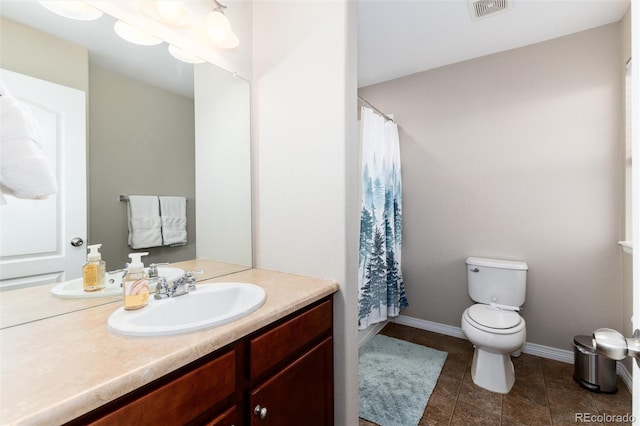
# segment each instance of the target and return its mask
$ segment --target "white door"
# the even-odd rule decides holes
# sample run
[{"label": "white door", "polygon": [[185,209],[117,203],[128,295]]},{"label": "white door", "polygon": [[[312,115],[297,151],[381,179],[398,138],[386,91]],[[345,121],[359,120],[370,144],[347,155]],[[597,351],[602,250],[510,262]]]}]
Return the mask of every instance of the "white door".
[{"label": "white door", "polygon": [[[85,260],[87,231],[86,218],[86,100],[85,92],[6,70],[0,69],[0,77],[12,95],[30,107],[44,134],[43,148],[58,182],[58,192],[44,200],[25,200],[5,195],[7,204],[0,206],[0,291],[5,290],[63,281],[80,277],[81,267]],[[75,237],[84,243],[79,246],[70,244]]]}]

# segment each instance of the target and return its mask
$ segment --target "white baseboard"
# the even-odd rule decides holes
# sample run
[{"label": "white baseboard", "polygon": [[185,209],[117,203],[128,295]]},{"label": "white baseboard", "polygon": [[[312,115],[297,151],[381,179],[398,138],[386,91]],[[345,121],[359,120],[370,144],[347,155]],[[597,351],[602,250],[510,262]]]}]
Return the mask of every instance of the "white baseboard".
[{"label": "white baseboard", "polygon": [[523,348],[523,352],[528,354],[540,357],[559,361],[571,364],[574,364],[574,355],[573,351],[564,350],[532,343],[526,342]]},{"label": "white baseboard", "polygon": [[[401,315],[390,320],[393,322],[404,325],[441,334],[459,338],[466,338],[461,328]],[[574,364],[574,355],[573,351],[565,350],[527,342],[523,348],[523,352],[528,354],[571,364]],[[632,375],[621,362],[617,362],[617,373],[626,385],[630,392],[632,392]],[[381,328],[374,332],[375,335]]]},{"label": "white baseboard", "polygon": [[452,326],[433,322],[419,319],[402,315],[391,319],[396,323],[441,334],[465,339],[465,336],[460,327]]},{"label": "white baseboard", "polygon": [[[462,328],[419,319],[401,315],[392,320],[396,323],[409,326],[450,336],[461,338],[465,338]],[[574,364],[574,353],[571,351],[526,342],[523,348],[523,352],[532,355],[555,360],[571,364]]]},{"label": "white baseboard", "polygon": [[[409,326],[450,336],[461,338],[466,338],[460,327],[451,326],[401,315],[393,319],[396,323]],[[532,343],[524,343],[523,352],[532,355],[572,364],[574,363],[574,355],[572,351],[564,350]]]},{"label": "white baseboard", "polygon": [[633,379],[632,375],[625,366],[621,362],[617,362],[617,373],[623,381],[629,390],[630,393],[633,393],[632,388],[633,390]]},{"label": "white baseboard", "polygon": [[361,347],[370,340],[377,334],[381,331],[384,326],[390,321],[388,320],[382,322],[371,325],[367,328],[359,331],[358,340],[358,346]]}]

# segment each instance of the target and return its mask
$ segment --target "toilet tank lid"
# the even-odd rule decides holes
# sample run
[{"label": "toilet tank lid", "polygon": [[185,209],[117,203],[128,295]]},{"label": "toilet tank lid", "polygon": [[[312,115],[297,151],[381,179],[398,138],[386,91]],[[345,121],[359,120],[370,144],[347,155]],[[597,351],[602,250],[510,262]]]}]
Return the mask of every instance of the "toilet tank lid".
[{"label": "toilet tank lid", "polygon": [[470,265],[487,267],[504,269],[521,270],[528,270],[528,266],[526,262],[518,261],[505,260],[485,258],[475,257],[468,257],[465,264]]}]

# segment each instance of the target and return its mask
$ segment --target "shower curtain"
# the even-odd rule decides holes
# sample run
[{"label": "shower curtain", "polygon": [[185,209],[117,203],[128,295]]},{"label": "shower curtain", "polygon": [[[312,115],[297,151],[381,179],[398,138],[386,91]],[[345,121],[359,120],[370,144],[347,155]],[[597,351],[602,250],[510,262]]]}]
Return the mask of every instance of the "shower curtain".
[{"label": "shower curtain", "polygon": [[402,200],[402,189],[399,141],[397,125],[392,121],[386,120],[369,108],[361,108],[362,168],[362,186],[359,261],[359,329],[365,329],[371,324],[383,321],[388,317],[398,316],[400,310],[408,305],[401,272]]}]

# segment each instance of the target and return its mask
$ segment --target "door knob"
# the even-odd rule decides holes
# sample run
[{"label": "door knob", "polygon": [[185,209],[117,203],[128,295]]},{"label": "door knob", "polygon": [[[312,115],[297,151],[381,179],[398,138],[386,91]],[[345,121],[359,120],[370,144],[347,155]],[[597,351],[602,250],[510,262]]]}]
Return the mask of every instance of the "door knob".
[{"label": "door knob", "polygon": [[70,242],[71,245],[75,247],[81,247],[84,243],[83,239],[79,237],[74,237]]},{"label": "door knob", "polygon": [[260,405],[256,405],[254,409],[254,414],[258,416],[259,416],[260,419],[265,419],[267,415],[267,408]]},{"label": "door knob", "polygon": [[635,358],[637,364],[640,366],[640,330],[637,328],[631,338],[625,338],[622,334],[615,330],[607,328],[602,328],[593,331],[593,340],[594,348],[598,354],[614,360],[621,360],[628,356]]}]

